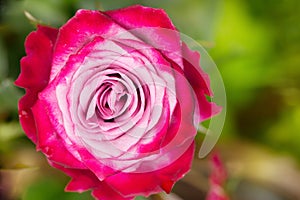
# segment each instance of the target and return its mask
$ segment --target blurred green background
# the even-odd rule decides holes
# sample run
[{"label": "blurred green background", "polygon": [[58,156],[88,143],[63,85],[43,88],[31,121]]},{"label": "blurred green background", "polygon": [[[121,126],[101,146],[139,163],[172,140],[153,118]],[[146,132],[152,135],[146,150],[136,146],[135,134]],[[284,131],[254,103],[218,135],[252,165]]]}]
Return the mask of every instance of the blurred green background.
[{"label": "blurred green background", "polygon": [[[220,154],[228,171],[228,181],[224,187],[232,199],[243,200],[271,200],[300,199],[300,64],[300,1],[296,0],[155,0],[134,1],[130,0],[104,1],[80,0],[0,0],[0,200],[7,200],[23,199],[28,200],[49,200],[55,199],[78,200],[91,199],[88,193],[79,194],[71,193],[64,193],[63,189],[69,178],[62,173],[48,167],[44,157],[39,153],[35,152],[35,147],[24,135],[18,123],[17,102],[24,92],[14,86],[13,82],[19,74],[19,59],[25,55],[24,48],[25,36],[35,28],[24,15],[25,10],[44,23],[56,27],[61,26],[80,8],[108,10],[138,4],[164,9],[181,32],[193,38],[205,47],[217,65],[223,78],[226,89],[228,105],[227,116],[224,129],[216,148]],[[174,192],[183,199],[191,200],[204,198],[208,185],[207,175],[209,172],[207,159],[202,160],[196,159],[192,172],[200,177],[196,182],[188,176],[175,186]]]}]

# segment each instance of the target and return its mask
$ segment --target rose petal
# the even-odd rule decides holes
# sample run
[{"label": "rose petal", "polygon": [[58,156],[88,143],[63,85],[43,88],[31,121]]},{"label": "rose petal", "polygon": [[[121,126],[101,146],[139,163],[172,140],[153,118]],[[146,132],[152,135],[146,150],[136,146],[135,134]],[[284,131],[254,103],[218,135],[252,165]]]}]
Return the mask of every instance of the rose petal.
[{"label": "rose petal", "polygon": [[74,157],[66,148],[61,137],[56,133],[52,123],[49,118],[50,112],[47,108],[48,106],[41,101],[37,101],[37,103],[33,106],[32,111],[35,117],[36,126],[38,137],[37,149],[42,151],[52,162],[58,163],[64,166],[76,168],[86,168],[84,164]]},{"label": "rose petal", "polygon": [[97,177],[89,170],[81,169],[68,168],[53,162],[50,160],[48,160],[49,164],[53,167],[57,168],[57,169],[61,170],[72,178],[71,180],[65,188],[65,191],[82,192],[92,189],[97,188],[101,183]]},{"label": "rose petal", "polygon": [[54,167],[61,170],[71,177],[73,178],[71,180],[68,184],[65,189],[65,191],[83,192],[87,190],[93,189],[92,194],[96,199],[107,200],[130,200],[134,198],[125,198],[115,191],[109,186],[104,182],[99,180],[91,171],[87,170],[77,169],[67,168],[57,164],[50,161],[49,160],[49,164]]},{"label": "rose petal", "polygon": [[29,138],[30,140],[36,144],[37,142],[37,138],[36,127],[34,117],[31,110],[32,105],[33,105],[37,98],[37,96],[36,92],[32,92],[32,91],[27,89],[26,92],[26,93],[19,101],[19,106],[18,104],[19,110],[19,117],[20,123],[24,131]]},{"label": "rose petal", "polygon": [[[71,55],[75,54],[84,46],[88,43],[92,41],[95,37],[100,36],[104,38],[113,39],[111,38],[118,39],[118,34],[121,32],[125,33],[125,30],[100,11],[90,10],[78,10],[75,16],[69,20],[66,24],[59,29],[59,33],[53,56],[53,64],[50,76],[50,80],[53,80],[65,65]],[[122,37],[124,39],[137,38],[130,34],[123,34]]]},{"label": "rose petal", "polygon": [[104,182],[98,186],[98,188],[93,190],[92,195],[98,200],[133,200],[134,198],[134,196],[129,197],[125,197],[121,195],[114,190],[108,185]]},{"label": "rose petal", "polygon": [[78,150],[79,155],[80,154],[82,161],[85,165],[88,168],[93,172],[98,179],[102,181],[103,180],[107,177],[114,174],[119,172],[113,169],[109,166],[102,163],[101,162],[101,161],[91,154],[87,149],[82,148]]},{"label": "rose petal", "polygon": [[197,96],[200,113],[200,121],[203,121],[217,114],[221,111],[222,108],[214,103],[207,100],[205,95],[211,96],[212,98],[213,94],[210,88],[210,82],[208,74],[207,74],[201,69],[200,64],[200,55],[199,53],[195,51],[191,51],[185,43],[183,43],[182,46],[184,69],[184,74],[190,83],[196,96]]},{"label": "rose petal", "polygon": [[[143,6],[139,5],[135,5],[129,7],[116,10],[107,11],[104,13],[109,16],[116,22],[130,31],[147,43],[161,51],[168,57],[176,62],[182,67],[181,53],[180,40],[180,36],[175,27],[172,23],[168,16],[163,9],[157,9]],[[154,27],[155,28],[146,29],[150,27]]]},{"label": "rose petal", "polygon": [[[16,85],[25,88],[31,89],[35,91],[41,91],[47,84],[49,79],[49,75],[51,67],[53,47],[54,46],[53,39],[55,36],[55,29],[50,28],[41,26],[39,26],[37,30],[29,34],[25,42],[25,48],[27,55],[21,59],[21,72],[18,78],[15,82]],[[45,33],[48,29],[51,34],[51,40]]]},{"label": "rose petal", "polygon": [[175,161],[168,166],[162,169],[156,171],[145,173],[119,173],[109,177],[105,180],[110,186],[118,191],[125,196],[141,195],[148,196],[154,193],[161,192],[163,187],[166,192],[170,192],[173,185],[176,181],[184,176],[190,169],[194,153],[194,141],[184,154]]},{"label": "rose petal", "polygon": [[51,27],[40,25],[38,25],[38,30],[39,30],[45,34],[51,41],[53,45],[56,43],[58,33],[58,29]]},{"label": "rose petal", "polygon": [[29,34],[25,42],[25,48],[27,56],[23,57],[21,61],[21,72],[18,78],[15,82],[16,85],[21,87],[26,88],[26,94],[20,99],[18,107],[19,107],[19,114],[20,122],[26,135],[35,143],[37,142],[37,136],[34,117],[32,114],[31,108],[37,100],[37,93],[43,89],[47,85],[51,66],[52,52],[56,37],[57,33],[57,30],[49,27],[43,26],[38,26],[38,30]]},{"label": "rose petal", "polygon": [[174,26],[169,18],[163,9],[159,9],[141,6],[142,5],[135,5],[115,10],[106,11],[105,14],[109,15],[111,18],[124,27],[128,29],[131,29],[145,27],[158,27],[176,30]]},{"label": "rose petal", "polygon": [[[168,135],[168,131],[170,119],[170,109],[167,100],[164,100],[163,103],[163,113],[160,117],[159,124],[158,123],[152,131],[151,129],[151,135],[149,137],[149,133],[148,135],[147,133],[146,138],[142,138],[138,147],[138,152],[141,153],[145,153],[149,152],[150,153],[156,151],[157,151],[163,146],[162,144],[165,139],[166,135]],[[151,136],[153,136],[150,138],[148,138]]]}]

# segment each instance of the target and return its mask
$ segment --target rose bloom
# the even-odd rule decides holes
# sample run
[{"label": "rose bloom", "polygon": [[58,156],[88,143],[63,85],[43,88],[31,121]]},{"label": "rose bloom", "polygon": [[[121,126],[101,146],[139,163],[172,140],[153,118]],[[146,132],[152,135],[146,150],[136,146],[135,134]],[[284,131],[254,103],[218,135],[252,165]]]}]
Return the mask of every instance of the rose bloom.
[{"label": "rose bloom", "polygon": [[207,100],[206,96],[211,96],[208,75],[203,72],[199,65],[200,53],[191,51],[180,39],[179,33],[163,10],[139,6],[133,6],[126,8],[104,12],[89,10],[79,10],[74,17],[58,29],[41,25],[33,32],[28,35],[25,43],[26,55],[21,61],[21,72],[15,83],[26,90],[26,94],[19,100],[19,112],[20,122],[26,134],[36,145],[37,149],[45,154],[50,165],[63,171],[72,178],[65,190],[79,192],[90,190],[96,199],[132,199],[138,195],[146,196],[163,191],[169,193],[175,183],[189,171],[194,154],[195,145],[194,140],[199,123],[219,112],[220,108]]}]

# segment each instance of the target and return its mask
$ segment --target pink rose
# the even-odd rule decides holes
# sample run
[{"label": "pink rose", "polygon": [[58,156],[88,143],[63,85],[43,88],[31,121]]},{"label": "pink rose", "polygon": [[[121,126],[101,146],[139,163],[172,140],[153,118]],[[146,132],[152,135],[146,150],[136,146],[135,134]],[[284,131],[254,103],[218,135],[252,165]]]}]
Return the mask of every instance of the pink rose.
[{"label": "pink rose", "polygon": [[211,96],[208,77],[199,66],[199,54],[190,50],[180,39],[179,33],[163,10],[137,6],[104,12],[88,10],[79,10],[74,17],[59,29],[39,25],[36,31],[30,33],[26,40],[25,45],[27,55],[21,61],[21,72],[15,84],[26,89],[26,93],[19,103],[20,122],[26,134],[46,156],[52,166],[63,171],[72,178],[65,190],[80,192],[91,189],[95,199],[133,199],[137,194],[146,196],[163,191],[169,193],[173,185],[189,171],[194,153],[194,139],[200,122],[219,112],[220,108],[206,99],[206,95]]}]

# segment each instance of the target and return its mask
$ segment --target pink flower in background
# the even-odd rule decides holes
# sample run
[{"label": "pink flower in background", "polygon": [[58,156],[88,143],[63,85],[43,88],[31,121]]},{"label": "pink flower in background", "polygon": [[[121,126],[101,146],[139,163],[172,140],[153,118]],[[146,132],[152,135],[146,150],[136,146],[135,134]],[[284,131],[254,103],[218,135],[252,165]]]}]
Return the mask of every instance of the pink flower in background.
[{"label": "pink flower in background", "polygon": [[209,179],[210,183],[210,189],[207,196],[206,200],[229,200],[229,198],[226,193],[223,187],[224,187],[225,184],[228,177],[227,172],[220,158],[220,155],[216,153],[214,153],[211,158],[212,171]]},{"label": "pink flower in background", "polygon": [[180,39],[179,33],[163,10],[137,6],[104,12],[88,10],[80,10],[64,25],[58,29],[40,25],[37,30],[29,34],[25,43],[26,55],[21,61],[21,72],[15,84],[26,89],[26,93],[19,103],[20,122],[26,134],[46,156],[52,166],[63,171],[72,178],[65,190],[81,192],[90,189],[95,199],[132,199],[138,195],[146,196],[163,191],[170,192],[173,185],[189,171],[194,153],[194,138],[197,132],[198,124],[219,112],[220,108],[207,100],[205,96],[212,96],[209,85],[209,79],[199,66],[199,53],[191,51]]}]

